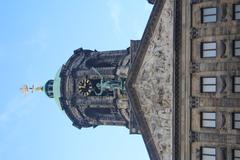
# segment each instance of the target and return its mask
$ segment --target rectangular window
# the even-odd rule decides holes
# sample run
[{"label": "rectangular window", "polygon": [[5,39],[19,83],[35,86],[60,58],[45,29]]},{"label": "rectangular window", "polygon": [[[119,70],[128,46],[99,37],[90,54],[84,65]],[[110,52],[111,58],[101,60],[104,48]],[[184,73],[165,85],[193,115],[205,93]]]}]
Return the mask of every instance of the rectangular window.
[{"label": "rectangular window", "polygon": [[233,41],[233,48],[234,56],[240,56],[240,40],[237,40]]},{"label": "rectangular window", "polygon": [[240,76],[234,76],[233,79],[233,92],[235,93],[239,93],[240,91]]},{"label": "rectangular window", "polygon": [[203,42],[201,45],[201,57],[204,58],[216,57],[216,42]]},{"label": "rectangular window", "polygon": [[217,87],[216,86],[217,80],[216,82],[216,77],[202,77],[201,80],[201,92],[209,93],[214,92],[216,92]]},{"label": "rectangular window", "polygon": [[201,160],[216,160],[216,148],[210,147],[202,147],[201,150]]},{"label": "rectangular window", "polygon": [[214,128],[216,128],[216,113],[214,112],[202,112],[201,115],[201,127]]},{"label": "rectangular window", "polygon": [[235,4],[233,7],[233,13],[234,17],[232,17],[236,20],[240,20],[240,4]]},{"label": "rectangular window", "polygon": [[203,8],[202,11],[202,21],[203,23],[216,22],[217,20],[217,8],[213,7],[211,8]]},{"label": "rectangular window", "polygon": [[240,160],[240,150],[238,149],[233,149],[232,155],[232,159],[235,160]]},{"label": "rectangular window", "polygon": [[240,113],[233,113],[233,128],[236,129],[240,129]]}]

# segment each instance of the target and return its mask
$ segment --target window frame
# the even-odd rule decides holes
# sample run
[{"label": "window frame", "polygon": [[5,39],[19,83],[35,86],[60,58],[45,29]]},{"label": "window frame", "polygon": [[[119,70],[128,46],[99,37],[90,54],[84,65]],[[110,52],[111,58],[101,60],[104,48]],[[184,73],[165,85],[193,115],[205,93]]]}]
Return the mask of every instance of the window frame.
[{"label": "window frame", "polygon": [[[216,58],[217,56],[217,42],[216,41],[212,41],[210,42],[201,42],[200,50],[201,54],[201,58]],[[215,43],[216,44],[216,48],[214,49],[206,49],[204,50],[204,44],[210,44],[211,43]],[[215,56],[204,56],[204,51],[214,51],[216,52]]]},{"label": "window frame", "polygon": [[[201,156],[200,159],[203,160],[204,160],[203,156],[210,156],[215,157],[215,160],[216,160],[217,156],[216,150],[217,151],[216,147],[212,147],[211,145],[211,147],[207,146],[203,146],[203,148],[202,146],[200,150],[201,150],[200,154],[201,152]],[[215,150],[215,154],[204,154],[203,151],[204,148],[208,149],[206,148],[214,149]]]},{"label": "window frame", "polygon": [[238,6],[239,5],[240,7],[240,3],[236,3],[238,4],[233,4],[233,20],[238,20],[236,21],[240,20],[240,18],[238,19],[236,19],[236,14],[239,13],[240,13],[240,11],[236,11],[236,6]]},{"label": "window frame", "polygon": [[235,154],[234,154],[236,150],[239,151],[240,151],[240,149],[235,148],[237,149],[232,149],[232,160],[235,160],[235,158],[240,159],[240,157],[236,157]]},{"label": "window frame", "polygon": [[[202,128],[216,128],[217,126],[217,113],[215,112],[208,111],[204,112],[206,111],[202,111],[200,115],[200,119],[201,117],[200,121],[201,125],[200,123],[201,127]],[[203,114],[205,113],[214,113],[215,115],[215,119],[203,119]],[[215,122],[215,126],[214,127],[210,126],[204,126],[203,123],[205,121],[214,121]]]},{"label": "window frame", "polygon": [[[201,8],[201,23],[216,23],[218,20],[218,15],[217,17],[218,13],[218,8],[216,7],[207,7],[205,8]],[[212,9],[210,8],[215,8],[216,10],[216,14],[212,14],[204,15],[204,10],[207,9]],[[204,17],[213,16],[215,15],[216,17],[216,21],[205,22],[204,19]]]},{"label": "window frame", "polygon": [[[201,93],[216,93],[217,91],[217,77],[215,76],[203,76],[205,77],[200,77],[200,89]],[[204,78],[215,78],[216,82],[215,84],[203,84]],[[216,86],[216,87],[215,91],[203,91],[204,86]]]},{"label": "window frame", "polygon": [[238,49],[240,49],[240,47],[237,47],[236,49],[235,44],[237,40],[240,44],[240,40],[238,39],[234,40],[233,41],[233,56],[236,57],[240,57],[240,55],[236,55],[236,54],[235,50]]},{"label": "window frame", "polygon": [[235,78],[240,78],[240,76],[233,76],[233,80],[231,81],[233,81],[232,86],[233,93],[240,93],[240,91],[236,91],[235,86],[240,86],[240,83],[235,83]]},{"label": "window frame", "polygon": [[235,122],[240,122],[240,120],[235,120],[235,114],[240,114],[240,112],[233,112],[232,115],[232,129],[238,129],[239,131],[240,127],[238,128],[235,127]]}]

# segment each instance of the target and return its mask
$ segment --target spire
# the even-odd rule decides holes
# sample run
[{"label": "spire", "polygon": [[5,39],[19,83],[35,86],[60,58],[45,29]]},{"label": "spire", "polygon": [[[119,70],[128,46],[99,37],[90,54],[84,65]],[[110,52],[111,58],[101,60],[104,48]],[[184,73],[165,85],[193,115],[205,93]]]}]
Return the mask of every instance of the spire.
[{"label": "spire", "polygon": [[32,94],[34,92],[42,92],[43,91],[43,87],[41,86],[37,87],[36,88],[33,84],[32,87],[30,87],[27,85],[23,85],[20,89],[21,92],[25,95],[27,95],[31,90]]}]

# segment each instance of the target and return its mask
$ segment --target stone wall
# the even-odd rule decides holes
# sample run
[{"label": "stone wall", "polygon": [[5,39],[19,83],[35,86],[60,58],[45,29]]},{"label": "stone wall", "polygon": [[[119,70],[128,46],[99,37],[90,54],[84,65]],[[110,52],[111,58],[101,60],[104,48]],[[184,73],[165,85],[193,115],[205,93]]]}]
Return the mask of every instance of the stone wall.
[{"label": "stone wall", "polygon": [[141,105],[141,109],[144,113],[148,125],[153,138],[153,140],[160,156],[164,160],[171,160],[173,152],[173,135],[172,131],[173,123],[173,81],[173,10],[174,4],[173,0],[167,0],[164,4],[161,16],[159,18],[158,23],[153,35],[150,40],[150,44],[148,47],[147,52],[137,77],[136,83],[134,85]]}]

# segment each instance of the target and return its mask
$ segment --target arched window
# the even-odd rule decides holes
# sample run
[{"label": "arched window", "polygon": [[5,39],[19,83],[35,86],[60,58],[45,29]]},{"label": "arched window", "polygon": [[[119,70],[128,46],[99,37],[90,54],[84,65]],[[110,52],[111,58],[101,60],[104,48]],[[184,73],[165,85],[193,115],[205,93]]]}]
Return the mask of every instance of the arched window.
[{"label": "arched window", "polygon": [[111,67],[112,65],[112,63],[108,60],[104,59],[106,60],[99,58],[100,59],[96,58],[92,58],[86,61],[86,66],[87,68],[96,67],[94,68],[101,67]]},{"label": "arched window", "polygon": [[99,120],[102,116],[102,118],[107,116],[111,116],[111,112],[110,108],[89,108],[91,107],[85,109],[85,115],[89,116],[87,117],[96,118],[94,119]]}]

